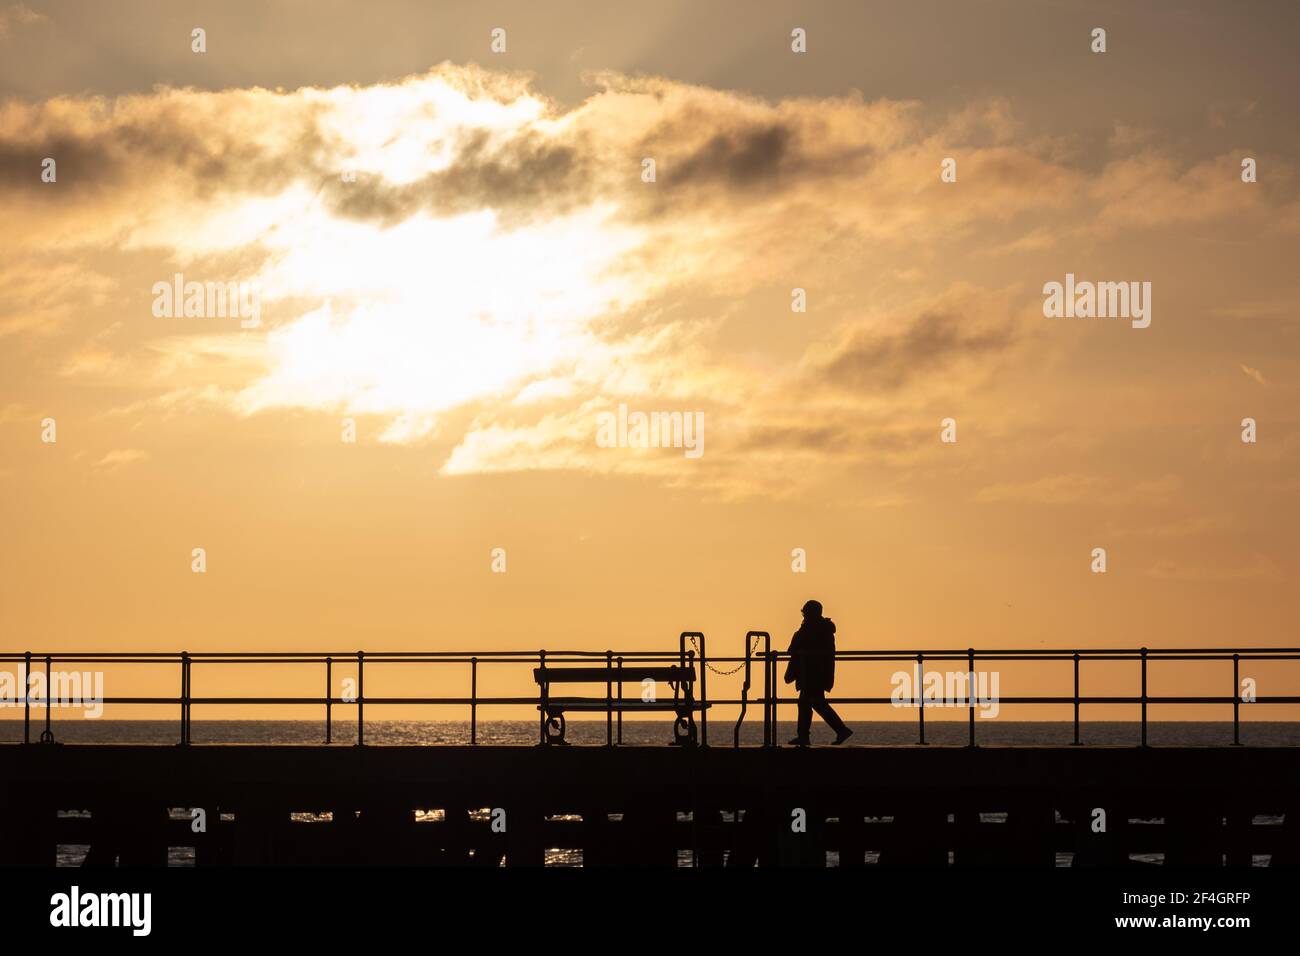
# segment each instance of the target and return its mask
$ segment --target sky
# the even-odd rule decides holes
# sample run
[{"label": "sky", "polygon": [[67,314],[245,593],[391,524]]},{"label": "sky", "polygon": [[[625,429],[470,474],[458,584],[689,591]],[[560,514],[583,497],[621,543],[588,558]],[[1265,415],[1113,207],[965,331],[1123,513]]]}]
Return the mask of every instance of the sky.
[{"label": "sky", "polygon": [[[674,649],[680,630],[705,631],[712,654],[739,655],[747,629],[769,630],[783,648],[808,597],[822,601],[844,648],[1268,647],[1295,644],[1300,436],[1297,417],[1300,202],[1295,5],[1194,3],[662,3],[628,8],[601,3],[228,2],[0,3],[0,630],[10,651]],[[1149,322],[1044,315],[1044,285],[1077,281],[1149,283]],[[597,422],[622,406],[704,422],[700,449],[604,446]],[[256,313],[176,315],[158,297],[176,278],[241,286]],[[1171,666],[1152,692],[1232,693],[1229,668]],[[1003,695],[1068,691],[1069,670],[1005,666]],[[467,674],[384,677],[384,689],[464,691]],[[845,674],[839,692],[888,695],[890,667]],[[1300,668],[1281,663],[1260,671],[1260,694],[1295,694]],[[1134,693],[1137,671],[1100,665],[1089,691]],[[480,680],[482,691],[525,692],[526,675]],[[1005,707],[1004,718],[1069,717],[1067,710]],[[1167,708],[1161,716],[1224,716],[1226,709]],[[110,688],[171,686],[142,674]],[[1098,717],[1133,718],[1136,708],[1098,708]],[[735,693],[736,679],[714,678],[712,693]]]}]

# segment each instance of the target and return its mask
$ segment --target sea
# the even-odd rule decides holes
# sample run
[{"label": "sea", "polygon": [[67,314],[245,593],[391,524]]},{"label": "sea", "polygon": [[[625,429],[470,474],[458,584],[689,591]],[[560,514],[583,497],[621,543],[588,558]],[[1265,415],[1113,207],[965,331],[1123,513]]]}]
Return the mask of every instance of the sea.
[{"label": "sea", "polygon": [[[195,744],[325,744],[326,730],[324,720],[192,720],[191,741]],[[179,721],[57,719],[50,726],[56,742],[86,744],[176,744],[179,740]],[[399,720],[366,719],[364,739],[367,745],[469,745],[472,741],[469,721]],[[1073,743],[1072,722],[976,721],[976,743],[993,746],[1061,746]],[[1146,726],[1149,746],[1225,746],[1233,744],[1232,722],[1151,722]],[[902,746],[919,743],[917,723],[901,721],[849,721],[855,733],[846,746]],[[539,742],[538,720],[480,721],[473,731],[478,745],[531,745]],[[1300,746],[1300,722],[1242,721],[1239,735],[1242,745],[1271,747]],[[1083,721],[1079,737],[1083,745],[1138,746],[1142,740],[1139,722]],[[632,746],[657,746],[672,743],[672,723],[668,721],[625,720],[622,725],[622,744]],[[966,720],[926,719],[924,732],[927,745],[966,746],[969,732]],[[607,739],[606,720],[568,720],[566,738],[573,745],[604,745]],[[340,746],[357,744],[357,722],[339,717],[332,722],[332,744]],[[710,746],[732,746],[734,721],[713,721],[708,724]],[[23,721],[0,719],[0,744],[23,741]],[[762,745],[762,723],[750,719],[741,727],[741,746]],[[820,724],[813,725],[812,745],[829,744],[833,735]],[[35,742],[44,728],[44,713],[32,712],[31,737]],[[784,743],[795,736],[794,723],[778,723],[778,742]]]}]

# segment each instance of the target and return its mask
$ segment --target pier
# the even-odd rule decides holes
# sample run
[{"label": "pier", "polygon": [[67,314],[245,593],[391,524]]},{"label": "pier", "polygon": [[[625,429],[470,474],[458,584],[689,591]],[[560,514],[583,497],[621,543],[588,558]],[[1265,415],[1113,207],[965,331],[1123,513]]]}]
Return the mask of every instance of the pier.
[{"label": "pier", "polygon": [[[614,864],[734,866],[785,864],[906,866],[995,864],[1052,867],[1068,854],[1071,865],[1128,864],[1139,855],[1161,854],[1167,864],[1241,865],[1265,855],[1273,866],[1300,863],[1300,762],[1291,748],[965,747],[744,748],[572,747],[0,746],[4,782],[0,862],[53,866],[57,845],[90,845],[89,863],[166,864],[168,847],[193,847],[195,864],[372,863],[435,865],[541,865],[550,850],[577,850],[584,865]],[[169,814],[169,808],[204,809],[207,830],[196,834],[190,813]],[[1097,809],[1105,811],[1106,831],[1094,831]]]},{"label": "pier", "polygon": [[[1239,742],[1241,661],[1300,660],[1295,649],[1020,651],[843,651],[839,661],[892,660],[918,664],[959,660],[971,670],[996,659],[1036,660],[1074,673],[1074,695],[1006,698],[1002,702],[1069,704],[1079,742],[1081,715],[1094,703],[1135,703],[1143,715],[1141,746],[1004,747],[979,745],[973,699],[966,747],[926,743],[924,698],[916,699],[918,741],[911,746],[777,747],[777,709],[793,714],[793,700],[776,693],[782,657],[762,631],[746,635],[744,656],[709,658],[701,635],[685,632],[673,652],[411,654],[3,655],[29,670],[139,663],[176,669],[177,696],[104,698],[106,704],[133,703],[176,710],[176,745],[60,744],[49,708],[25,699],[24,742],[0,747],[0,863],[52,866],[60,846],[89,846],[84,865],[166,864],[170,848],[187,848],[197,866],[244,864],[397,864],[463,866],[535,866],[561,859],[586,865],[737,866],[1089,866],[1139,863],[1294,866],[1300,859],[1300,754],[1291,747],[1146,747],[1147,712],[1164,704],[1216,704],[1230,711]],[[620,745],[623,704],[615,679],[601,684],[607,742],[602,746],[557,745],[539,697],[480,697],[476,691],[481,666],[560,669],[570,663],[588,680],[620,667],[690,669],[700,727],[694,740],[666,731],[664,747]],[[191,712],[206,706],[304,704],[325,708],[329,735],[335,707],[354,707],[359,746],[204,745],[191,743]],[[331,673],[344,659],[361,678],[357,697],[202,697],[192,693],[194,670],[231,663],[318,663]],[[454,746],[376,746],[363,743],[366,709],[409,703],[470,711],[470,743]],[[376,666],[468,666],[469,694],[457,697],[365,697],[364,672]],[[1220,661],[1233,683],[1217,696],[1148,696],[1146,674],[1161,661]],[[476,741],[477,709],[488,704],[526,705],[539,715],[537,746],[485,746]],[[1095,660],[1128,661],[1142,672],[1138,697],[1081,696],[1078,672]],[[743,677],[740,698],[709,698],[709,670]],[[738,707],[737,721],[710,740],[708,713],[713,704]],[[762,746],[739,746],[745,720],[762,724]],[[891,705],[891,697],[835,697],[836,703]],[[1249,704],[1295,704],[1300,697],[1273,695]]]}]

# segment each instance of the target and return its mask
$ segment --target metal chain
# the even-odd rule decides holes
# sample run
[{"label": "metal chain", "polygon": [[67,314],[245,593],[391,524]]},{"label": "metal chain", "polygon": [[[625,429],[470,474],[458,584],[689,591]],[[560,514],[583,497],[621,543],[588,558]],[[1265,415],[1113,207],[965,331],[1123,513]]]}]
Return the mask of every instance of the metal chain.
[{"label": "metal chain", "polygon": [[[721,670],[705,660],[705,666],[711,671],[717,674],[725,676],[737,673],[744,667],[745,662],[740,662],[733,668],[729,670]],[[695,637],[691,636],[689,639],[696,653],[697,657],[701,656],[701,652]],[[755,637],[749,652],[750,656],[754,655],[758,648],[759,642],[759,638]]]}]

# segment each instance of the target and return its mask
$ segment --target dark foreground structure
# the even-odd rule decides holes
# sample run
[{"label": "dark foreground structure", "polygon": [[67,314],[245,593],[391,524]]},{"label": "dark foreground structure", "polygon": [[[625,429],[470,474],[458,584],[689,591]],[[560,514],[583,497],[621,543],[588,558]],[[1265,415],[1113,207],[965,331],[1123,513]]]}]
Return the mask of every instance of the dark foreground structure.
[{"label": "dark foreground structure", "polygon": [[[767,631],[749,631],[740,657],[709,657],[702,632],[681,632],[675,650],[642,652],[130,653],[0,653],[0,664],[17,665],[23,677],[23,744],[0,746],[0,864],[55,865],[60,847],[89,846],[83,865],[167,864],[171,847],[192,850],[196,865],[296,863],[533,866],[561,859],[591,865],[1031,866],[1128,864],[1293,866],[1300,862],[1300,752],[1295,747],[1148,748],[1148,709],[1191,704],[1231,709],[1234,744],[1240,742],[1241,708],[1300,704],[1297,695],[1242,696],[1266,666],[1300,659],[1300,649],[837,650],[840,665],[906,667],[916,675],[910,696],[836,697],[836,703],[915,708],[918,746],[792,749],[777,747],[778,707],[792,704],[777,678],[789,656],[773,648]],[[1142,747],[983,747],[977,739],[975,690],[981,669],[1015,661],[1071,675],[1071,694],[1000,697],[1001,703],[1069,707],[1077,746],[1084,707],[1120,704],[1139,709]],[[104,696],[101,704],[161,707],[177,714],[177,746],[60,745],[49,702],[59,702],[57,667],[76,671],[123,666],[158,668],[176,680],[176,696]],[[332,740],[335,707],[355,714],[357,747],[192,745],[191,715],[194,708],[281,705],[323,707],[325,744]],[[388,706],[466,709],[471,746],[365,746],[365,713]],[[968,747],[926,747],[926,707],[919,676],[935,665],[965,683]],[[324,694],[268,697],[203,689],[232,665],[313,668]],[[484,705],[527,706],[537,714],[538,746],[476,746],[478,711]],[[367,695],[365,677],[376,672],[418,673],[457,668],[467,683],[465,696]],[[1191,663],[1218,667],[1222,689],[1216,695],[1152,694],[1148,671]],[[650,712],[672,717],[672,747],[623,747],[623,716]],[[522,669],[537,689],[536,696],[484,697],[477,688],[483,667]],[[1098,663],[1131,666],[1140,693],[1121,696],[1087,694],[1084,681]],[[605,747],[566,747],[566,713],[604,714]],[[739,707],[736,724],[709,740],[709,712],[719,704]],[[709,696],[709,672],[743,680],[739,698]],[[740,747],[745,719],[761,721],[763,747]],[[340,678],[355,680],[355,692],[339,694]]]},{"label": "dark foreground structure", "polygon": [[[936,747],[782,748],[677,747],[412,747],[11,745],[0,748],[0,863],[53,866],[58,845],[90,845],[85,865],[166,864],[169,847],[193,847],[196,865],[283,864],[542,865],[550,849],[580,850],[582,864],[886,866],[1059,865],[1065,853],[1073,866],[1126,864],[1159,853],[1166,865],[1229,865],[1295,866],[1300,860],[1300,759],[1287,748]],[[204,809],[207,830],[195,833],[191,808]]]}]

